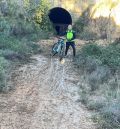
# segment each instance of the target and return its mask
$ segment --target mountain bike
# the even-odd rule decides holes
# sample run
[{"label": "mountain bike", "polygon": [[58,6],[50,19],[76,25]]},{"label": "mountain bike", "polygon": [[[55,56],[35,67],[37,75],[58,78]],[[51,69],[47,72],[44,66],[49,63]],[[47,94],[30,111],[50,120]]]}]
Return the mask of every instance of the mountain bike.
[{"label": "mountain bike", "polygon": [[65,53],[65,39],[60,37],[59,39],[58,37],[58,42],[53,45],[52,50],[52,56],[58,55],[60,58],[61,61],[64,57]]}]

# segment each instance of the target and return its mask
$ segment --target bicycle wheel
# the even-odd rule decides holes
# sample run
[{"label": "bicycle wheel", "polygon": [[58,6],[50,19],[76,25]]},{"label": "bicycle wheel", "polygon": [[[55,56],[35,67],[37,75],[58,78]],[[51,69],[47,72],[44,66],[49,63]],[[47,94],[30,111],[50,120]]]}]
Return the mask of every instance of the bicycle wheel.
[{"label": "bicycle wheel", "polygon": [[56,48],[57,50],[58,43],[55,43],[52,47],[52,56],[56,55],[57,53]]},{"label": "bicycle wheel", "polygon": [[59,55],[60,59],[63,58],[64,58],[65,52],[65,44],[63,44],[62,43],[61,48]]}]

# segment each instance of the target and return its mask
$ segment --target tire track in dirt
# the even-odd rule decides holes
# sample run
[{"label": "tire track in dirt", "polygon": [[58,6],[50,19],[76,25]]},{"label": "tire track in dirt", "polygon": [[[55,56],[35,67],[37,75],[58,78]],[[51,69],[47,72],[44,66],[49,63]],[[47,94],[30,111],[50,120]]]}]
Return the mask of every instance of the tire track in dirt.
[{"label": "tire track in dirt", "polygon": [[25,65],[19,68],[15,73],[16,77],[14,79],[14,85],[16,86],[15,90],[11,92],[8,94],[1,94],[0,97],[0,129],[95,129],[95,127],[94,123],[90,120],[91,115],[84,107],[82,104],[77,102],[79,98],[78,90],[79,90],[78,84],[79,80],[79,77],[72,66],[72,62],[68,59],[66,59],[65,65],[61,65],[58,60],[54,58],[53,59],[49,59],[46,57],[41,55],[37,55],[32,57],[35,61],[31,63]]}]

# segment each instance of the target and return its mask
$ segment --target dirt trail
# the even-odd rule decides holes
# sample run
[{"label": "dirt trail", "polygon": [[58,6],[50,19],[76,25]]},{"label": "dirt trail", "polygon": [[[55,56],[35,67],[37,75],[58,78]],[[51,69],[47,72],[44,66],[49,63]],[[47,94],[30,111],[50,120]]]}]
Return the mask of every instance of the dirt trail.
[{"label": "dirt trail", "polygon": [[8,94],[1,94],[0,97],[0,129],[95,129],[95,125],[93,123],[90,118],[91,116],[90,114],[78,100],[79,99],[78,88],[79,77],[72,66],[72,63],[68,58],[63,66],[62,66],[56,58],[52,59],[50,59],[42,55],[36,55],[31,58],[35,60],[33,62],[25,65],[19,68],[14,74],[14,85],[16,86],[15,90],[11,92]]}]

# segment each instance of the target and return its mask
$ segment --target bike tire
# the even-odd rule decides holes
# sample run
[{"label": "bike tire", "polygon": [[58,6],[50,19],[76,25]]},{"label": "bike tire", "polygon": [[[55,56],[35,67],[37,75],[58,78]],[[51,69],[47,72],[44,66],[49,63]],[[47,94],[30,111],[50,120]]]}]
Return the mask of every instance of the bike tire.
[{"label": "bike tire", "polygon": [[60,52],[59,55],[60,58],[64,58],[65,54],[65,43],[62,47]]}]

